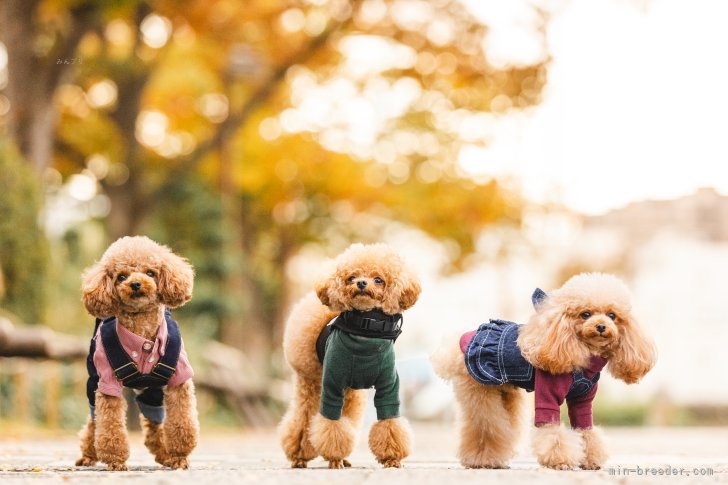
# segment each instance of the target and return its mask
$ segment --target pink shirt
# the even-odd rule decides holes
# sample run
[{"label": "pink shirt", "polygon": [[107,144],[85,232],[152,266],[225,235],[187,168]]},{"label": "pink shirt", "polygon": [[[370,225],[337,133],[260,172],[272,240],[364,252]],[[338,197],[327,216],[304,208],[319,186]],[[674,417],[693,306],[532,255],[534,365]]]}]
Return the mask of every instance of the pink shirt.
[{"label": "pink shirt", "polygon": [[[154,342],[133,333],[120,324],[116,325],[117,334],[122,347],[137,366],[140,373],[149,374],[159,359],[164,353],[168,333],[166,319],[163,319]],[[99,377],[98,390],[103,394],[118,397],[122,396],[122,383],[115,375],[109,363],[101,340],[100,333],[101,325],[95,337],[96,345],[93,360]],[[193,376],[193,370],[188,360],[183,341],[182,342],[176,371],[168,382],[168,386],[178,386]]]}]

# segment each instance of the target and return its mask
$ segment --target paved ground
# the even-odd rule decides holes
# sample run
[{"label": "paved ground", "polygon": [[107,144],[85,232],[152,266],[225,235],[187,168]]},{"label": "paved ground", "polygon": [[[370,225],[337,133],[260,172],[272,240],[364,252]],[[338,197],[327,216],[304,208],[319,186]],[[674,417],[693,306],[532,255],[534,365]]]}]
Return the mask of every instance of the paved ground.
[{"label": "paved ground", "polygon": [[[54,438],[0,438],[0,483],[60,482],[69,483],[94,483],[103,478],[105,483],[184,483],[227,485],[240,483],[302,485],[344,483],[348,485],[387,483],[424,485],[449,483],[454,485],[495,482],[516,483],[576,483],[581,484],[650,483],[728,483],[728,428],[656,428],[606,429],[613,456],[603,471],[562,472],[540,469],[524,444],[522,453],[513,461],[511,470],[465,470],[460,467],[454,455],[455,439],[453,426],[416,425],[416,448],[404,469],[381,469],[369,454],[364,435],[352,458],[354,468],[345,470],[328,470],[320,459],[311,463],[311,468],[304,470],[290,470],[279,448],[274,431],[231,434],[204,434],[199,447],[192,457],[192,469],[188,471],[169,471],[156,466],[145,450],[138,435],[133,436],[129,472],[106,472],[103,468],[79,469],[71,466],[77,455],[77,443],[73,436]],[[665,470],[671,466],[680,475],[668,477],[658,475],[640,476],[637,467],[644,473],[646,468]],[[711,471],[713,476],[700,476]]]}]

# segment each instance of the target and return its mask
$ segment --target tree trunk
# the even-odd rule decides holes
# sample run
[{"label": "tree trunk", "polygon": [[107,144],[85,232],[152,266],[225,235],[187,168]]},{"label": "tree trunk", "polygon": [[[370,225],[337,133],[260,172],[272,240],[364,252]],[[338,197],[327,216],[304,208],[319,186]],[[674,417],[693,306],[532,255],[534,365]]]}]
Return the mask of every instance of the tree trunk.
[{"label": "tree trunk", "polygon": [[6,91],[11,107],[8,117],[8,133],[24,157],[38,172],[42,172],[49,164],[52,158],[54,133],[59,113],[52,99],[62,79],[72,65],[77,45],[82,37],[92,27],[95,4],[91,3],[78,5],[70,10],[70,21],[65,35],[58,33],[56,42],[48,54],[39,58],[35,52],[37,35],[35,22],[39,0],[4,0],[0,5],[0,24],[8,57],[8,81]]}]

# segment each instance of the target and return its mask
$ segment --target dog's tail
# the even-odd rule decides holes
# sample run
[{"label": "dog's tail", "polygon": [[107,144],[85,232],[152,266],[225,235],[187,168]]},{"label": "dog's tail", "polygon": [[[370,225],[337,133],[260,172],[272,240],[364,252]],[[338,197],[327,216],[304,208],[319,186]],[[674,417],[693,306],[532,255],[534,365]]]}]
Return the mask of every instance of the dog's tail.
[{"label": "dog's tail", "polygon": [[459,335],[451,335],[444,338],[437,350],[430,356],[430,361],[436,374],[447,382],[457,376],[467,374],[464,361],[463,353],[459,345]]}]

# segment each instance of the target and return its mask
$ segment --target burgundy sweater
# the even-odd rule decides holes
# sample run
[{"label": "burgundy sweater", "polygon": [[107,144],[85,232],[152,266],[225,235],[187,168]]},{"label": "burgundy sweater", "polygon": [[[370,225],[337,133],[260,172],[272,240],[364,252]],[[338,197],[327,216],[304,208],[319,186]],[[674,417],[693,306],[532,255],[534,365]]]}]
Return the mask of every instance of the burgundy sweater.
[{"label": "burgundy sweater", "polygon": [[[546,424],[560,424],[560,405],[566,400],[571,428],[588,429],[593,426],[592,415],[592,403],[598,388],[598,382],[594,384],[591,390],[586,394],[569,399],[565,398],[574,379],[571,373],[553,374],[534,367],[535,373],[535,425],[540,426]],[[591,378],[606,365],[607,360],[598,356],[592,356],[588,364],[583,370],[585,377]]]},{"label": "burgundy sweater", "polygon": [[[535,395],[535,423],[536,427],[548,424],[560,424],[560,406],[566,400],[571,427],[581,429],[588,429],[593,426],[592,413],[592,403],[598,388],[598,382],[594,384],[591,390],[586,394],[570,399],[565,398],[574,380],[572,373],[566,373],[554,374],[534,367],[535,375],[534,391]],[[598,356],[592,356],[583,371],[585,377],[590,379],[605,367],[607,360]],[[462,351],[466,348],[470,340],[476,332],[468,332],[461,337],[460,344]]]}]

